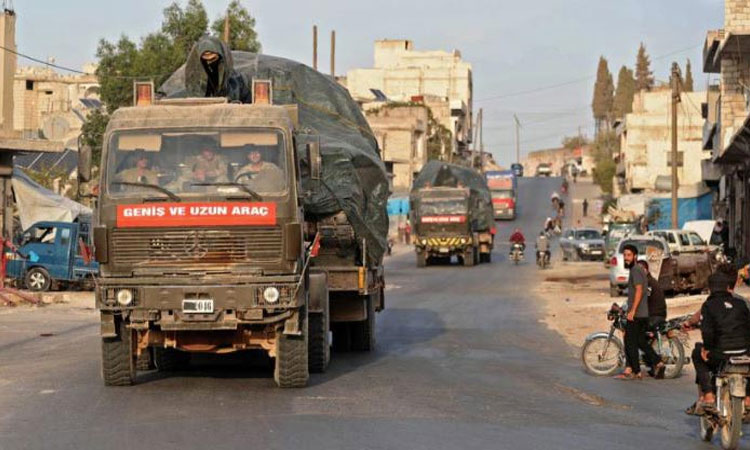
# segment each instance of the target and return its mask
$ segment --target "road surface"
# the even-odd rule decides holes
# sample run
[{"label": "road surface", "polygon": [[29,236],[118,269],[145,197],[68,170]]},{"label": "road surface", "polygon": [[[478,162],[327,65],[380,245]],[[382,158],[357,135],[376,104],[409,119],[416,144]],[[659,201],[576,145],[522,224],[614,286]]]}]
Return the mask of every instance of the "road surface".
[{"label": "road surface", "polygon": [[[471,268],[439,266],[417,269],[413,252],[404,252],[387,260],[387,309],[377,317],[378,349],[370,354],[336,354],[326,375],[313,375],[307,389],[281,390],[274,387],[271,370],[263,361],[243,355],[232,358],[203,358],[186,371],[167,376],[153,372],[140,375],[137,386],[122,388],[105,388],[100,380],[97,312],[80,308],[58,321],[51,308],[0,314],[0,450],[11,449],[262,449],[558,449],[707,448],[696,437],[697,422],[681,411],[693,401],[693,383],[686,375],[680,380],[628,382],[586,376],[561,339],[538,322],[540,305],[529,292],[539,275],[532,260],[515,268],[506,261],[507,246],[497,245],[492,263]],[[522,179],[520,185],[520,218],[515,222],[499,223],[499,237],[507,239],[513,226],[521,226],[529,238],[538,231],[547,213],[550,193],[559,186],[559,179]]]}]

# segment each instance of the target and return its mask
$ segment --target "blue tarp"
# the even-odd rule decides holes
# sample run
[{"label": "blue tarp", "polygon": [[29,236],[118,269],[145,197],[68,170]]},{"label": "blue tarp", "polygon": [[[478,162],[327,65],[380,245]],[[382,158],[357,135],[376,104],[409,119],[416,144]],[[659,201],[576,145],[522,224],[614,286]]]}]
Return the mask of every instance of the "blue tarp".
[{"label": "blue tarp", "polygon": [[[697,197],[678,199],[678,216],[679,214],[678,227],[681,229],[686,221],[699,220],[708,220],[712,219],[712,197],[711,192]],[[668,229],[672,228],[671,219],[671,198],[653,198],[648,207],[649,229]]]}]

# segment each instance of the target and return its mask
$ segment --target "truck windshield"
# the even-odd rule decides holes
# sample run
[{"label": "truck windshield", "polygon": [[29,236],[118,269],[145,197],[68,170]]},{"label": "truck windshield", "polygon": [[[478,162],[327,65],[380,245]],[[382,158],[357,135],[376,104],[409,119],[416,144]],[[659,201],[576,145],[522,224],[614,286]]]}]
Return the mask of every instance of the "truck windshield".
[{"label": "truck windshield", "polygon": [[466,214],[466,203],[464,199],[451,199],[429,200],[423,199],[421,203],[420,210],[422,215],[460,214]]},{"label": "truck windshield", "polygon": [[509,199],[513,198],[513,191],[505,190],[493,190],[491,193],[493,199]]},{"label": "truck windshield", "polygon": [[647,247],[654,247],[660,250],[664,251],[664,246],[660,241],[656,240],[623,240],[620,245],[619,253],[621,253],[626,245],[631,245],[635,246],[638,250],[638,255],[643,255],[647,254]]},{"label": "truck windshield", "polygon": [[260,194],[281,194],[287,190],[287,170],[284,135],[277,129],[249,129],[194,130],[177,129],[124,131],[113,133],[108,143],[109,147],[107,165],[108,192],[114,196],[132,194],[163,195],[154,186],[163,188],[179,196],[204,193],[242,195],[249,191]]},{"label": "truck windshield", "polygon": [[592,240],[601,239],[601,235],[598,231],[594,230],[579,230],[581,231],[577,231],[575,235],[576,239],[581,240]]}]

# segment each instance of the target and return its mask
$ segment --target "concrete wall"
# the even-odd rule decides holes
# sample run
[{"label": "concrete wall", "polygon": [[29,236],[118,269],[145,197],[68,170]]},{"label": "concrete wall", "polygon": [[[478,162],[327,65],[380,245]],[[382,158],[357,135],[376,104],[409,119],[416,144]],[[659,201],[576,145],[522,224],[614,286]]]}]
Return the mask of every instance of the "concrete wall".
[{"label": "concrete wall", "polygon": [[[671,148],[671,91],[666,89],[655,91],[637,93],[633,102],[633,112],[627,115],[625,120],[627,132],[621,141],[621,151],[626,172],[626,188],[631,191],[653,190],[658,176],[671,176],[671,166],[667,164]],[[690,185],[702,182],[701,161],[710,157],[710,153],[702,150],[703,119],[701,115],[700,104],[706,99],[706,92],[682,93],[678,114],[678,151],[683,154],[683,166],[678,168],[678,178],[681,185]]]},{"label": "concrete wall", "polygon": [[378,141],[382,157],[384,161],[393,163],[393,192],[407,192],[410,188],[414,178],[413,174],[419,171],[427,161],[427,142],[428,111],[425,106],[390,106],[381,104],[365,105],[365,115]]}]

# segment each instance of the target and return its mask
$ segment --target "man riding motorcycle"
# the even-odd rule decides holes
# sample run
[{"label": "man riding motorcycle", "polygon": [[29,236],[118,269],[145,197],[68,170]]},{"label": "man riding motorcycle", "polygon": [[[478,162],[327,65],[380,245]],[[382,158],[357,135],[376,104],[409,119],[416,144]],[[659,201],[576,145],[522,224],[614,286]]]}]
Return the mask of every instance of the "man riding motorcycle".
[{"label": "man riding motorcycle", "polygon": [[[733,293],[737,280],[733,268],[728,265],[722,265],[709,278],[710,295],[701,307],[700,313],[701,331],[703,343],[697,343],[692,354],[692,360],[695,368],[699,397],[696,403],[686,410],[687,413],[700,415],[715,408],[716,399],[712,376],[729,357],[747,353],[750,348],[750,307],[747,300]],[[750,404],[750,396],[746,396],[745,401],[746,409]],[[694,317],[690,322],[696,322]]]},{"label": "man riding motorcycle", "polygon": [[525,238],[523,234],[519,228],[516,228],[510,237],[511,248],[510,252],[512,255],[513,248],[517,243],[519,246],[520,244],[522,255],[525,249]]},{"label": "man riding motorcycle", "polygon": [[536,258],[537,258],[537,264],[542,256],[549,261],[551,257],[549,246],[549,241],[544,231],[542,231],[537,238],[535,245],[537,253]]}]

